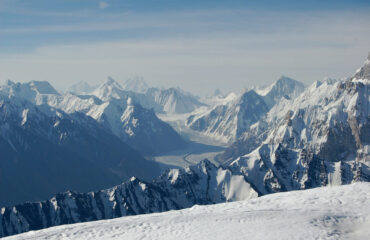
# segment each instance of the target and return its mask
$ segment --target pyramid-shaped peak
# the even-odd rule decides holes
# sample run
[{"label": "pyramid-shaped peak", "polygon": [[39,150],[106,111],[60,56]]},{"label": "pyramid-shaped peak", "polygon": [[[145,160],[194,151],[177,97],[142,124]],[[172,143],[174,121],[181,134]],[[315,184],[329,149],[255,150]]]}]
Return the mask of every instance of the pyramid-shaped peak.
[{"label": "pyramid-shaped peak", "polygon": [[285,83],[290,84],[294,83],[292,84],[302,84],[302,85],[304,84],[296,80],[286,76],[282,75],[275,83],[275,84],[279,84],[280,82],[280,84]]},{"label": "pyramid-shaped peak", "polygon": [[112,78],[113,77],[108,76],[105,80],[103,84],[101,85],[106,85],[116,87],[122,89],[122,87],[117,81]]}]

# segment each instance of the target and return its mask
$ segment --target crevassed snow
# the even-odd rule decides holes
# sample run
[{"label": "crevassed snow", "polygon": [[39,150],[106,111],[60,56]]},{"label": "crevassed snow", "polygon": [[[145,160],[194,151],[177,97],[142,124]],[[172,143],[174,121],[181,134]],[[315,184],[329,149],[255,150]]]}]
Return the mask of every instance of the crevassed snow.
[{"label": "crevassed snow", "polygon": [[87,239],[159,239],[163,240],[170,239],[264,239],[367,239],[370,235],[370,183],[355,183],[355,184],[273,194],[251,200],[205,206],[195,206],[189,209],[128,217],[102,221],[60,226],[38,231],[25,233],[3,239],[76,239],[80,240]]}]

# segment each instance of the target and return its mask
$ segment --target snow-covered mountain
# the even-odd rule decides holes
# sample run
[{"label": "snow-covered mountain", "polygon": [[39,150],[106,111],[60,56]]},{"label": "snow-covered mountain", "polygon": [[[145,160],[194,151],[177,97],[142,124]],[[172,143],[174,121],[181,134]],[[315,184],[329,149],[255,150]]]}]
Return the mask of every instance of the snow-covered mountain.
[{"label": "snow-covered mountain", "polygon": [[192,129],[200,132],[208,137],[223,141],[225,143],[231,143],[238,139],[252,125],[261,119],[275,103],[283,99],[288,99],[293,98],[303,91],[304,87],[302,83],[286,77],[282,77],[269,87],[260,90],[252,89],[246,90],[241,96],[234,98],[225,98],[225,103],[218,104],[209,110],[200,114],[192,115],[187,119],[187,126]]},{"label": "snow-covered mountain", "polygon": [[116,81],[113,78],[109,77],[106,80],[90,93],[90,95],[94,95],[103,101],[109,101],[112,99],[120,99],[127,100],[127,98],[131,98],[134,104],[139,104],[143,107],[148,109],[152,109],[156,112],[162,112],[162,106],[158,104],[150,99],[144,94],[131,91],[124,90],[124,88]]},{"label": "snow-covered mountain", "polygon": [[249,126],[256,122],[268,111],[268,107],[261,97],[253,90],[251,90],[246,92],[241,96],[225,105],[217,105],[212,109],[200,115],[191,115],[187,120],[187,125],[193,130],[199,131],[213,138],[227,142],[233,141],[237,138],[249,128]]},{"label": "snow-covered mountain", "polygon": [[210,204],[228,201],[244,200],[257,197],[258,195],[244,179],[242,175],[233,175],[228,169],[218,168],[208,161],[204,160],[199,164],[188,168],[184,170],[176,169],[169,170],[155,180],[151,183],[146,182],[134,177],[129,181],[109,189],[100,191],[82,194],[73,192],[68,192],[59,194],[47,201],[35,203],[26,203],[12,207],[2,208],[0,212],[0,236],[4,236],[11,235],[27,231],[40,229],[58,225],[114,218],[124,216],[167,211],[181,209],[190,207],[196,204]]},{"label": "snow-covered mountain", "polygon": [[303,92],[305,88],[304,84],[300,82],[285,76],[281,76],[278,80],[268,87],[256,89],[256,91],[259,95],[263,96],[263,98],[266,104],[270,107],[274,105],[282,99],[293,99],[298,96]]},{"label": "snow-covered mountain", "polygon": [[97,87],[93,86],[92,86],[86,82],[82,81],[78,82],[79,83],[74,84],[67,89],[67,92],[70,92],[74,94],[87,94],[94,90]]},{"label": "snow-covered mountain", "polygon": [[244,174],[246,178],[255,188],[261,194],[330,185],[346,184],[356,181],[370,181],[370,82],[368,74],[370,66],[368,58],[365,64],[351,79],[344,81],[325,80],[315,82],[298,97],[293,100],[283,100],[274,106],[264,118],[249,129],[232,148],[223,155],[223,159],[231,163],[231,167],[237,172]]},{"label": "snow-covered mountain", "polygon": [[33,201],[48,198],[57,192],[72,189],[80,191],[89,191],[94,189],[108,187],[127,179],[134,174],[145,179],[150,179],[159,173],[159,168],[155,163],[146,160],[138,153],[100,125],[93,119],[81,113],[66,114],[62,111],[52,108],[45,104],[37,106],[26,100],[16,97],[10,97],[0,94],[0,193],[0,206],[8,205],[26,201]]},{"label": "snow-covered mountain", "polygon": [[50,106],[61,110],[69,114],[77,112],[81,112],[95,119],[107,129],[134,148],[143,154],[147,155],[151,155],[178,149],[185,145],[184,141],[171,126],[159,119],[152,110],[142,107],[140,103],[146,103],[147,106],[150,105],[145,95],[131,92],[124,91],[117,82],[110,78],[93,91],[93,95],[77,95],[70,93],[62,95],[56,92],[49,83],[45,82],[15,83],[8,81],[5,85],[0,88],[1,93],[10,97],[14,96],[25,99],[38,105],[46,104]]},{"label": "snow-covered mountain", "polygon": [[195,206],[189,209],[136,216],[125,217],[109,220],[60,226],[38,231],[34,231],[6,238],[4,239],[46,239],[50,240],[63,238],[72,240],[97,239],[143,239],[148,238],[156,240],[189,239],[231,239],[235,240],[250,239],[334,239],[367,239],[370,234],[370,209],[368,205],[370,198],[370,183],[357,183],[352,185],[320,188],[301,191],[279,193],[245,201],[218,204],[207,206]]},{"label": "snow-covered mountain", "polygon": [[32,81],[25,83],[17,83],[10,81],[12,80],[7,80],[0,88],[0,93],[11,98],[13,97],[25,99],[35,104],[40,104],[44,103],[45,99],[51,96],[60,96],[60,94],[51,86],[49,82],[43,81]]},{"label": "snow-covered mountain", "polygon": [[181,137],[170,125],[160,120],[156,115],[152,109],[147,109],[138,104],[134,103],[131,97],[118,99],[112,98],[106,101],[102,101],[94,96],[78,96],[71,94],[67,94],[60,98],[54,99],[57,101],[49,101],[49,105],[62,109],[68,113],[78,112],[82,112],[98,121],[107,129],[141,153],[147,155],[151,155],[178,149],[186,145],[185,141]]},{"label": "snow-covered mountain", "polygon": [[109,76],[106,81],[92,92],[92,94],[105,101],[114,98],[120,99],[128,96],[132,98],[134,102],[138,103],[144,107],[149,109],[153,108],[156,113],[179,114],[187,113],[191,112],[197,108],[206,105],[199,101],[196,97],[177,88],[161,89],[162,88],[149,87],[142,78],[135,78],[127,80],[121,85]]},{"label": "snow-covered mountain", "polygon": [[197,100],[198,99],[190,94],[186,93],[179,89],[173,88],[166,89],[150,88],[146,94],[152,101],[162,106],[163,111],[168,114],[178,114],[189,113],[202,106],[206,105]]}]

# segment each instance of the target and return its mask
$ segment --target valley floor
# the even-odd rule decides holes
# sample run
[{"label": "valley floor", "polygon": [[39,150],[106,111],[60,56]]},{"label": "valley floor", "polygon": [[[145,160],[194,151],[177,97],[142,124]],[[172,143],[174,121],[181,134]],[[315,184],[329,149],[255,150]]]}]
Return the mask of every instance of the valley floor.
[{"label": "valley floor", "polygon": [[218,166],[219,164],[215,158],[218,154],[222,153],[225,149],[225,147],[218,146],[212,145],[208,145],[191,141],[186,147],[180,150],[170,152],[153,157],[153,160],[163,164],[163,170],[169,168],[175,168],[179,167],[184,168],[190,165],[193,165],[198,163],[205,158],[209,160]]},{"label": "valley floor", "polygon": [[157,162],[162,163],[163,169],[170,167],[180,167],[182,168],[199,163],[202,160],[206,158],[218,166],[219,164],[215,158],[215,156],[221,153],[225,150],[228,145],[227,143],[221,142],[208,136],[206,136],[199,132],[192,130],[185,126],[185,122],[187,118],[192,113],[188,114],[158,114],[158,117],[172,126],[182,137],[188,141],[188,146],[180,150],[169,152],[153,157],[153,160]]},{"label": "valley floor", "polygon": [[300,191],[273,194],[251,200],[206,206],[195,206],[189,209],[121,218],[116,219],[60,226],[38,231],[25,233],[4,239],[137,239],[174,239],[178,240],[185,239],[236,239],[370,239],[370,183],[356,183],[350,185],[329,187]]}]

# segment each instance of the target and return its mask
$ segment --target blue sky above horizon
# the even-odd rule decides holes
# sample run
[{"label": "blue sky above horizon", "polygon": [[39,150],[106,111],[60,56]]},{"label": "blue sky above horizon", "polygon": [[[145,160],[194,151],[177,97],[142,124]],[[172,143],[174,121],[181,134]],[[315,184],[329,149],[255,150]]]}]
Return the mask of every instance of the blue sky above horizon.
[{"label": "blue sky above horizon", "polygon": [[[226,91],[238,89],[252,85],[269,84],[281,75],[286,75],[307,83],[327,77],[339,78],[348,76],[360,66],[370,50],[370,1],[248,1],[232,0],[228,1],[212,0],[195,1],[165,0],[67,0],[61,1],[39,0],[0,0],[0,80],[28,81],[32,79],[49,81],[59,88],[65,88],[74,82],[85,81],[95,85],[109,75],[119,81],[136,76],[143,76],[149,84],[167,86],[179,86],[196,93],[213,92],[216,87]],[[203,90],[211,84],[212,89]]]}]

